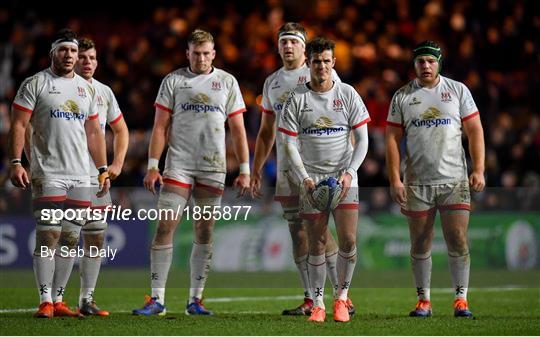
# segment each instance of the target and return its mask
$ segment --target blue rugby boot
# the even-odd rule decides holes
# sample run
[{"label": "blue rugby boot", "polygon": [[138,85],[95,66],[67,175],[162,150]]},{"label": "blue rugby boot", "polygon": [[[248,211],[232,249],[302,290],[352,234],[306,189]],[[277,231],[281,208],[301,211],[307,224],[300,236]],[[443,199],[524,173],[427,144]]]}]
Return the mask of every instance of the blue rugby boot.
[{"label": "blue rugby boot", "polygon": [[151,297],[147,295],[145,295],[145,305],[140,309],[134,309],[132,312],[133,315],[141,315],[148,316],[157,315],[162,316],[166,314],[166,309],[164,305],[156,301],[156,298]]},{"label": "blue rugby boot", "polygon": [[431,302],[428,300],[419,300],[416,305],[415,309],[409,313],[410,318],[411,317],[431,317],[432,315],[432,311]]},{"label": "blue rugby boot", "polygon": [[192,300],[190,304],[188,301],[185,312],[186,315],[213,315],[212,311],[206,309],[202,302],[202,300],[196,297],[192,297]]}]

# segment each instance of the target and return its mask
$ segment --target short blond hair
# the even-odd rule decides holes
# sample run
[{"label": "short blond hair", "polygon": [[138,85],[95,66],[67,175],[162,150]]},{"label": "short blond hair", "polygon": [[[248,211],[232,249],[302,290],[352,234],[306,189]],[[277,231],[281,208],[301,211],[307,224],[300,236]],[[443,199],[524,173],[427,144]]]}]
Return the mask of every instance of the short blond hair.
[{"label": "short blond hair", "polygon": [[197,45],[202,44],[206,42],[210,42],[210,43],[214,44],[214,39],[211,33],[208,32],[200,29],[197,29],[192,32],[188,38],[188,46],[191,45]]}]

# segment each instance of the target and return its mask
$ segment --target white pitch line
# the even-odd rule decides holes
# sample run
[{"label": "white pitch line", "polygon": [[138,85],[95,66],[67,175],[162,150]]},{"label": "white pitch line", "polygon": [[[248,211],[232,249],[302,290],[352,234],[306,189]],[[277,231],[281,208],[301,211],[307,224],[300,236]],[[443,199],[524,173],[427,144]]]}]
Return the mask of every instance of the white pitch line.
[{"label": "white pitch line", "polygon": [[37,306],[36,308],[18,309],[0,309],[0,313],[18,313],[33,312],[37,310]]},{"label": "white pitch line", "polygon": [[212,302],[216,303],[231,302],[258,301],[269,301],[273,300],[277,301],[284,300],[289,300],[304,299],[305,296],[295,295],[293,296],[272,296],[250,297],[233,297],[211,298],[204,298],[204,302],[208,303]]},{"label": "white pitch line", "polygon": [[[258,301],[279,301],[303,299],[305,297],[298,295],[292,296],[265,296],[243,297],[227,297],[209,298],[205,299],[205,303],[224,303],[235,302]],[[473,288],[469,288],[469,291],[474,292],[489,292],[512,291],[517,291],[531,288],[508,286],[506,287]],[[15,308],[13,309],[0,309],[0,314],[5,313],[19,313],[34,312],[37,308]],[[431,293],[453,293],[455,290],[451,288],[432,288]],[[264,314],[269,312],[261,311],[247,311],[243,312],[219,312],[225,314]],[[116,313],[131,313],[131,311],[112,311]],[[330,298],[330,296],[328,295],[324,297]]]},{"label": "white pitch line", "polygon": [[[532,288],[520,287],[512,286],[509,286],[505,287],[498,287],[476,288],[469,288],[468,290],[472,292],[490,292],[509,291],[517,291],[527,289],[534,289]],[[434,288],[430,291],[433,293],[451,293],[455,292],[455,289],[451,288]]]}]

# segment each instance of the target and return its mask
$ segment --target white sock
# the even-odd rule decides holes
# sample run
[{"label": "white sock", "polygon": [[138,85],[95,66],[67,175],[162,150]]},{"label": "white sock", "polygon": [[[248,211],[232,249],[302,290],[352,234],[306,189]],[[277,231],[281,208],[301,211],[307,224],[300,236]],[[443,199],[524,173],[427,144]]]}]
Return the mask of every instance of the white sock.
[{"label": "white sock", "polygon": [[307,298],[312,299],[312,295],[310,290],[308,272],[308,267],[307,262],[308,256],[307,254],[302,256],[295,259],[295,263],[299,272],[301,281],[304,291],[304,297]]},{"label": "white sock", "polygon": [[38,255],[33,255],[33,264],[34,274],[38,291],[40,298],[40,303],[47,302],[52,302],[52,298],[51,294],[52,288],[52,284],[55,267],[55,260],[48,257],[42,257]]},{"label": "white sock", "polygon": [[326,265],[325,254],[316,256],[309,255],[307,260],[309,281],[315,307],[325,308],[324,301],[324,291],[326,276]]},{"label": "white sock", "polygon": [[411,261],[413,273],[414,280],[417,293],[418,300],[430,300],[430,285],[431,279],[432,263],[431,252],[428,252],[424,254],[411,254]]},{"label": "white sock", "polygon": [[210,267],[212,256],[212,244],[201,244],[193,242],[191,255],[190,258],[190,280],[189,303],[192,302],[194,297],[201,299]]},{"label": "white sock", "polygon": [[151,266],[151,289],[152,287],[151,297],[156,298],[156,301],[164,305],[165,303],[165,288],[168,276],[168,274],[172,261],[173,247],[172,243],[167,245],[152,245],[150,252]]},{"label": "white sock", "polygon": [[337,250],[333,252],[329,252],[325,253],[326,262],[327,276],[332,286],[333,292],[333,296],[336,298],[339,281],[338,280],[337,268],[338,250]]},{"label": "white sock", "polygon": [[455,299],[461,298],[467,300],[467,295],[469,282],[470,266],[470,255],[468,254],[460,256],[455,256],[449,255],[449,265],[450,271],[452,278],[452,282],[455,292]]},{"label": "white sock", "polygon": [[95,289],[98,277],[101,264],[101,257],[91,257],[87,256],[87,251],[80,261],[79,267],[80,275],[80,288],[79,303],[79,307],[82,306],[83,299],[93,299],[93,293]]},{"label": "white sock", "polygon": [[348,297],[348,291],[349,291],[356,264],[357,259],[356,255],[357,251],[355,246],[352,251],[348,252],[344,252],[339,250],[337,258],[337,264],[338,282],[337,297],[338,299],[346,301]]},{"label": "white sock", "polygon": [[55,255],[55,267],[52,288],[53,289],[52,298],[54,302],[62,302],[66,286],[68,282],[74,265],[75,257],[63,257],[59,255]]}]

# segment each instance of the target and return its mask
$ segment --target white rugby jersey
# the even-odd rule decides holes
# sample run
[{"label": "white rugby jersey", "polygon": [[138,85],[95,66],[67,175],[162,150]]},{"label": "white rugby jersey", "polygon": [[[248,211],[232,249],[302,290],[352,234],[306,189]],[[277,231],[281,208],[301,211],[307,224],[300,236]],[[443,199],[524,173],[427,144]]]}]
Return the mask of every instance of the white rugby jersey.
[{"label": "white rugby jersey", "polygon": [[478,109],[468,88],[462,83],[440,76],[440,81],[433,89],[422,87],[414,79],[396,92],[392,100],[387,120],[388,125],[403,128],[406,141],[405,168],[404,181],[409,185],[432,184],[439,184],[467,180],[467,171],[465,153],[462,144],[462,122],[478,115]]},{"label": "white rugby jersey", "polygon": [[[110,87],[93,78],[91,82],[96,91],[96,102],[99,112],[99,122],[104,135],[105,133],[106,124],[112,125],[121,120],[123,116],[115,96]],[[97,177],[99,173],[90,154],[89,155],[89,159],[90,175],[92,178]]]},{"label": "white rugby jersey", "polygon": [[[286,70],[283,66],[278,70],[266,78],[264,85],[261,106],[264,113],[275,115],[276,121],[279,121],[283,106],[290,93],[298,87],[302,87],[306,83],[310,81],[310,71],[305,63],[299,68],[292,70]],[[284,135],[278,132],[276,134],[276,144],[277,162],[278,170],[285,170],[289,168],[288,160],[287,160],[283,146],[284,144]],[[332,70],[333,81],[340,82],[339,77],[336,72]]]},{"label": "white rugby jersey", "polygon": [[312,91],[305,85],[292,92],[286,102],[279,123],[278,129],[281,133],[298,138],[299,151],[305,168],[308,172],[319,173],[331,173],[348,168],[353,152],[353,147],[350,140],[350,131],[363,125],[370,121],[370,116],[361,98],[354,88],[348,84],[336,82],[331,90],[321,93]]},{"label": "white rugby jersey", "polygon": [[225,132],[225,122],[227,118],[246,111],[245,106],[237,80],[230,74],[215,67],[210,74],[203,75],[195,74],[186,67],[177,70],[167,75],[162,82],[156,99],[155,106],[171,113],[172,120],[169,141],[169,147],[166,158],[165,169],[185,169],[226,173]]},{"label": "white rugby jersey", "polygon": [[21,84],[13,103],[14,107],[32,114],[30,121],[33,129],[30,146],[32,159],[30,168],[33,178],[50,178],[87,179],[89,175],[87,139],[84,125],[86,120],[98,118],[98,110],[94,87],[83,78],[76,74],[72,79],[58,76],[48,68],[27,79]]}]

